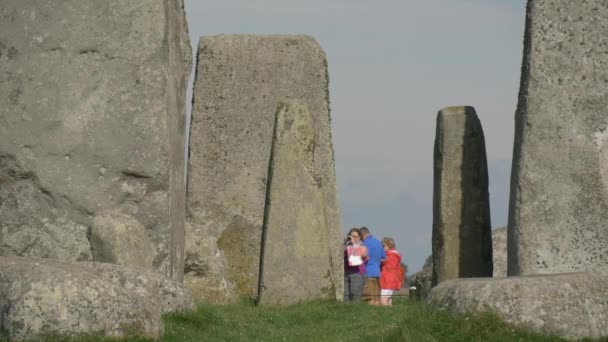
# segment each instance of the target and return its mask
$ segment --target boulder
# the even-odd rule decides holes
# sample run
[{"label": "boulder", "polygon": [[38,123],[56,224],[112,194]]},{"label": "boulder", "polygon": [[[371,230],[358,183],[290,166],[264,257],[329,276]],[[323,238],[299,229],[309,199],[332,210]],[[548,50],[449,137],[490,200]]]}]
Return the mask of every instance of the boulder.
[{"label": "boulder", "polygon": [[508,275],[547,274],[580,271],[608,270],[608,88],[607,27],[608,2],[601,0],[578,2],[563,0],[528,2],[519,98],[515,119],[515,133],[511,183],[508,238]]},{"label": "boulder", "polygon": [[106,263],[79,262],[75,263],[49,259],[14,257],[0,257],[0,328],[7,333],[10,340],[35,340],[50,335],[72,336],[80,334],[97,334],[101,336],[118,337],[135,334],[154,339],[160,338],[164,330],[162,315],[171,312],[193,310],[193,303],[190,291],[186,288],[157,273],[124,267]]},{"label": "boulder", "polygon": [[89,237],[94,261],[101,262],[107,262],[139,269],[152,269],[153,259],[153,248],[144,226],[134,219],[126,215],[116,212],[104,212],[94,217]]},{"label": "boulder", "polygon": [[192,288],[198,300],[227,302],[241,298],[257,298],[263,221],[268,171],[276,110],[281,98],[296,101],[308,108],[314,129],[314,162],[325,203],[325,217],[332,252],[332,281],[336,286],[336,298],[342,298],[342,274],[343,262],[340,245],[341,235],[330,127],[327,62],[323,50],[313,38],[305,36],[220,35],[204,37],[199,40],[196,77],[194,85],[187,195],[187,240],[185,282]]},{"label": "boulder", "polygon": [[134,218],[146,228],[154,247],[154,270],[181,279],[183,267],[183,227],[185,218],[184,165],[186,80],[190,70],[191,49],[189,43],[182,0],[145,0],[121,1],[69,0],[49,3],[43,6],[35,1],[5,0],[0,3],[0,134],[0,255],[36,256],[76,261],[93,259],[86,235],[94,216],[104,211],[115,210]]},{"label": "boulder", "polygon": [[433,228],[432,238],[433,272],[433,285],[445,280],[466,277],[492,277],[492,249],[488,176],[484,136],[481,124],[473,107],[446,107],[438,112],[434,156]]},{"label": "boulder", "polygon": [[520,277],[459,279],[442,282],[431,291],[428,301],[437,306],[445,308],[451,312],[466,313],[489,311],[493,312],[506,322],[533,330],[544,334],[555,335],[572,339],[579,339],[585,337],[598,338],[608,336],[608,299],[606,295],[608,288],[608,272],[578,272],[574,273],[547,275],[533,275]]},{"label": "boulder", "polygon": [[493,252],[492,250],[493,270],[493,277],[507,277],[507,227],[500,227],[502,228],[492,229],[492,244]]},{"label": "boulder", "polygon": [[261,268],[258,303],[263,305],[292,304],[318,299],[335,299],[335,284],[332,275],[332,253],[325,211],[325,203],[323,193],[323,183],[319,181],[321,177],[314,162],[315,132],[311,115],[306,107],[293,101],[279,102],[274,133],[269,170],[265,218],[263,232]]}]

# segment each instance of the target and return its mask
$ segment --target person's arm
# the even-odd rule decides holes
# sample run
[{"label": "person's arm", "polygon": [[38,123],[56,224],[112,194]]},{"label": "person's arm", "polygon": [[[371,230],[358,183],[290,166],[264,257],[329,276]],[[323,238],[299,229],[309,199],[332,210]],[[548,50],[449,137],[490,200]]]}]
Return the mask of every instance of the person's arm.
[{"label": "person's arm", "polygon": [[401,257],[397,254],[392,254],[392,260],[393,266],[397,271],[400,267]]},{"label": "person's arm", "polygon": [[368,257],[368,251],[366,246],[362,245],[359,250],[360,252],[361,257],[366,258]]},{"label": "person's arm", "polygon": [[364,249],[365,247],[365,255],[364,259],[366,263],[367,263],[367,262],[369,258],[368,250],[368,246],[365,239],[364,241],[363,239],[362,246]]}]

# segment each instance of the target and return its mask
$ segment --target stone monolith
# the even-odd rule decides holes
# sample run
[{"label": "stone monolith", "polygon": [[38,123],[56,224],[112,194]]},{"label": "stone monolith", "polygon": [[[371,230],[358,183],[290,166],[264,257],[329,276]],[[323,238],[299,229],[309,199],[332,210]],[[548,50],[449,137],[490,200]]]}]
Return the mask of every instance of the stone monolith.
[{"label": "stone monolith", "polygon": [[602,0],[579,1],[528,1],[519,99],[515,119],[515,135],[512,167],[508,238],[508,275],[546,274],[579,271],[608,270],[608,54],[608,27],[605,22],[608,15],[608,3]]},{"label": "stone monolith", "polygon": [[314,129],[314,164],[325,203],[325,225],[329,233],[328,243],[334,252],[331,258],[332,268],[331,276],[336,288],[336,297],[341,298],[343,260],[340,251],[340,229],[330,125],[327,64],[324,52],[313,38],[305,36],[220,35],[203,37],[199,41],[190,138],[190,156],[188,170],[187,232],[185,281],[193,290],[195,298],[209,301],[224,302],[244,298],[257,298],[262,228],[268,171],[275,115],[279,99],[294,100],[308,108]]},{"label": "stone monolith", "polygon": [[190,68],[191,55],[182,0],[111,1],[69,0],[42,4],[35,1],[7,0],[0,4],[0,255],[34,256],[74,261],[91,259],[91,249],[87,240],[87,230],[98,213],[108,210],[118,211],[143,225],[153,243],[154,269],[179,280],[183,269],[183,228],[185,217],[184,155],[185,133],[185,87]]},{"label": "stone monolith", "polygon": [[332,253],[325,216],[325,203],[323,193],[323,183],[319,181],[321,177],[314,163],[315,132],[310,113],[306,107],[294,102],[281,102],[278,107],[270,161],[263,230],[258,305],[292,304],[317,299],[335,299],[335,290],[332,275]]},{"label": "stone monolith", "polygon": [[487,165],[484,136],[480,122],[473,107],[465,106],[463,107],[450,107],[440,110],[437,117],[436,135],[434,153],[433,231],[432,241],[433,261],[433,285],[445,280],[466,277],[492,277],[492,249]]}]

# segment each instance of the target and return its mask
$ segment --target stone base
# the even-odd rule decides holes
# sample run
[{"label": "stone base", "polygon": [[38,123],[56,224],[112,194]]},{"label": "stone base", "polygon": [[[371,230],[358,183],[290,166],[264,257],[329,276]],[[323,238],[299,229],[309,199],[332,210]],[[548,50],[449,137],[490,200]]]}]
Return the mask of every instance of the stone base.
[{"label": "stone base", "polygon": [[499,278],[473,278],[452,280],[441,283],[431,291],[428,300],[432,304],[443,307],[452,312],[463,313],[486,311],[492,311],[507,322],[539,332],[574,339],[586,337],[597,338],[608,335],[608,273],[594,272],[579,272],[562,274]]}]

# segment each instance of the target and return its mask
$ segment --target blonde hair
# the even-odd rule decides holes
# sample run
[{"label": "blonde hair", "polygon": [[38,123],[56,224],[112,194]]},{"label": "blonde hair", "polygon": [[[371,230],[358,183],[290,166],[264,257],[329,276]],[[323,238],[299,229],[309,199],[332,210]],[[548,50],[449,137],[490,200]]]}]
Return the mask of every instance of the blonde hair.
[{"label": "blonde hair", "polygon": [[382,241],[382,244],[388,246],[390,250],[391,249],[395,249],[396,248],[395,243],[393,239],[389,237],[384,237]]}]

